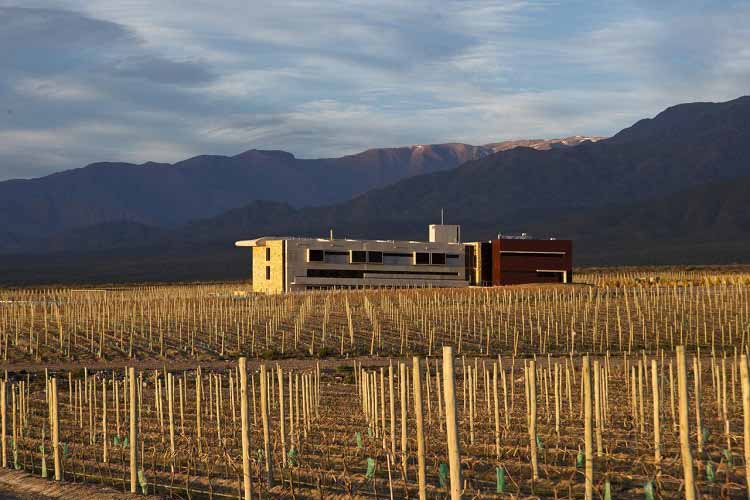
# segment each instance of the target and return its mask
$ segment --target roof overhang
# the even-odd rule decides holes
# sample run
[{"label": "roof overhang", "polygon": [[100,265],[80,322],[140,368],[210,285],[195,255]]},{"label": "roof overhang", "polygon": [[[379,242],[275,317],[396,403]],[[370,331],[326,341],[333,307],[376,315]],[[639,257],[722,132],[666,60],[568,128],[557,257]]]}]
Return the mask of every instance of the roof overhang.
[{"label": "roof overhang", "polygon": [[277,237],[265,236],[254,239],[248,240],[240,240],[235,242],[235,247],[256,247],[265,246],[267,241],[278,240],[282,240],[287,238],[283,237]]}]

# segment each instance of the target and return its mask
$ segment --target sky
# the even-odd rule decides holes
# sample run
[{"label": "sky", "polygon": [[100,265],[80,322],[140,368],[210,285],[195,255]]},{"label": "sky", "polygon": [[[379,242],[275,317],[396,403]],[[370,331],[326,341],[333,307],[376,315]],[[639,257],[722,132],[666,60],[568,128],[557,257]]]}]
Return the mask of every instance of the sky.
[{"label": "sky", "polygon": [[423,0],[57,0],[0,0],[0,179],[30,178],[99,161],[175,162],[200,154],[234,155],[249,149],[283,149],[303,158],[342,156],[370,148],[448,142],[480,144],[518,138],[548,138],[575,135],[608,135],[680,102],[729,100],[750,93],[750,1],[601,0],[473,0],[451,1]]}]

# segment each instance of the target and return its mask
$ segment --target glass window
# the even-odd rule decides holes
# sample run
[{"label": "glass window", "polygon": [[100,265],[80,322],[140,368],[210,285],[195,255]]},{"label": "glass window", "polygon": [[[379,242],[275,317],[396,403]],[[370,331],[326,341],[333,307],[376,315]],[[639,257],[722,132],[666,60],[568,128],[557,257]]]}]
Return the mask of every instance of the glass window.
[{"label": "glass window", "polygon": [[330,251],[326,250],[325,253],[325,263],[342,264],[348,264],[350,261],[349,251]]},{"label": "glass window", "polygon": [[432,253],[432,264],[435,265],[445,265],[446,261],[446,254],[444,253]]},{"label": "glass window", "polygon": [[383,261],[383,253],[379,251],[368,251],[368,262],[373,263],[382,263]]},{"label": "glass window", "polygon": [[415,252],[414,255],[414,260],[415,264],[420,265],[425,265],[430,263],[429,254],[430,253],[422,252]]},{"label": "glass window", "polygon": [[266,280],[270,280],[271,278],[271,270],[270,266],[266,266],[265,271],[266,269]]},{"label": "glass window", "polygon": [[270,261],[271,257],[271,251],[270,247],[266,247],[265,251],[266,257],[266,261]]},{"label": "glass window", "polygon": [[364,263],[368,260],[366,259],[367,255],[365,251],[351,251],[351,263]]},{"label": "glass window", "polygon": [[308,262],[323,262],[324,260],[324,251],[320,250],[308,249]]},{"label": "glass window", "polygon": [[412,253],[388,252],[383,252],[383,264],[390,265],[413,265],[414,261],[414,257]]}]

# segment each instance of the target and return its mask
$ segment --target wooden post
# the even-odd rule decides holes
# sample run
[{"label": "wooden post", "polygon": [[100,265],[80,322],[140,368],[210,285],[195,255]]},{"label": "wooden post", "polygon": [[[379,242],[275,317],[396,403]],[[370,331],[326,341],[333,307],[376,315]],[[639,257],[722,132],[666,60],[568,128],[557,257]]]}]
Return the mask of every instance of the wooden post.
[{"label": "wooden post", "polygon": [[750,377],[746,355],[743,353],[740,358],[740,372],[742,393],[743,411],[744,443],[744,453],[746,473],[746,485],[747,495],[750,500]]},{"label": "wooden post", "polygon": [[199,366],[196,370],[195,381],[196,403],[196,436],[198,452],[200,455],[202,452],[202,429],[201,416],[202,412],[201,393],[201,371]]},{"label": "wooden post", "polygon": [[493,382],[492,386],[493,394],[494,411],[495,429],[495,438],[496,458],[499,459],[500,457],[500,429],[499,412],[498,389],[498,376],[497,371],[498,367],[497,363],[493,363]]},{"label": "wooden post", "polygon": [[418,474],[419,496],[420,500],[426,500],[426,477],[425,448],[423,424],[423,407],[421,383],[421,370],[419,357],[415,356],[413,359],[413,366],[412,370],[414,402],[414,407],[416,420],[418,467]]},{"label": "wooden post", "polygon": [[652,385],[654,432],[654,457],[657,477],[661,476],[661,451],[660,428],[660,397],[658,376],[657,367],[657,360],[651,359]]},{"label": "wooden post", "polygon": [[268,393],[268,379],[266,365],[261,365],[260,371],[261,411],[261,415],[263,428],[264,448],[264,458],[266,474],[266,482],[269,489],[273,486],[273,473],[271,456],[270,439],[269,414]]},{"label": "wooden post", "polygon": [[282,468],[285,467],[287,462],[286,457],[286,448],[285,425],[284,394],[284,380],[282,366],[277,366],[278,385],[279,397],[279,413],[280,411],[279,421],[280,437],[282,452]]},{"label": "wooden post", "polygon": [[385,414],[385,394],[384,373],[384,369],[382,366],[380,369],[380,415],[381,419],[382,441],[382,448],[385,450],[387,446],[386,441]]},{"label": "wooden post", "polygon": [[102,443],[103,459],[103,463],[108,463],[108,446],[107,423],[107,379],[105,376],[102,380]]},{"label": "wooden post", "polygon": [[395,441],[395,401],[394,380],[393,365],[389,362],[388,372],[389,384],[389,403],[390,425],[391,456],[395,457],[396,450]]},{"label": "wooden post", "polygon": [[62,481],[62,467],[61,467],[59,426],[57,381],[56,377],[51,379],[52,389],[52,395],[51,393],[53,414],[52,417],[52,431],[53,451],[55,475],[55,481]]},{"label": "wooden post", "polygon": [[129,425],[130,423],[129,438],[130,470],[130,490],[133,494],[137,493],[137,467],[136,458],[138,442],[137,435],[137,419],[136,380],[134,367],[128,367],[129,378]]},{"label": "wooden post", "polygon": [[597,456],[601,457],[603,455],[602,432],[602,414],[601,393],[600,372],[600,368],[598,360],[593,360],[593,376],[594,408],[595,435]]},{"label": "wooden post", "polygon": [[703,452],[703,441],[702,424],[701,409],[700,407],[702,399],[702,388],[700,372],[700,365],[697,356],[693,359],[694,375],[694,389],[695,407],[696,429],[698,430],[697,435],[697,450],[699,454]]},{"label": "wooden post", "polygon": [[406,369],[406,364],[402,362],[399,365],[399,382],[400,398],[401,420],[401,449],[402,457],[401,459],[405,473],[406,469],[407,453],[407,411],[406,404],[407,406]]},{"label": "wooden post", "polygon": [[170,462],[171,472],[175,473],[175,436],[174,413],[174,378],[172,374],[168,372],[166,381],[167,385],[168,409],[169,424],[170,444]]},{"label": "wooden post", "polygon": [[446,423],[446,434],[450,474],[450,491],[452,500],[457,500],[461,498],[462,494],[462,477],[460,457],[460,444],[458,424],[456,410],[455,385],[455,374],[453,348],[450,346],[443,346],[443,383]]},{"label": "wooden post", "polygon": [[693,464],[689,441],[690,432],[689,428],[688,405],[687,378],[687,372],[684,346],[677,346],[676,351],[678,378],[679,426],[681,455],[685,485],[685,500],[695,500],[696,497],[695,492]]},{"label": "wooden post", "polygon": [[2,434],[1,438],[2,456],[2,467],[6,468],[7,466],[7,400],[6,402],[7,394],[7,383],[4,379],[0,384],[0,431]]},{"label": "wooden post", "polygon": [[249,440],[248,417],[247,376],[247,359],[241,356],[239,359],[240,385],[241,409],[241,428],[242,450],[243,483],[244,495],[244,500],[252,500],[250,461],[250,447]]},{"label": "wooden post", "polygon": [[591,500],[593,497],[593,444],[592,415],[593,411],[592,404],[591,365],[589,356],[584,356],[581,377],[581,381],[583,386],[584,400],[584,431],[585,453],[585,500]]},{"label": "wooden post", "polygon": [[529,416],[528,423],[530,442],[530,450],[532,470],[532,476],[534,481],[538,480],[538,463],[536,437],[537,404],[536,385],[536,365],[534,360],[530,360],[528,370],[529,402]]}]

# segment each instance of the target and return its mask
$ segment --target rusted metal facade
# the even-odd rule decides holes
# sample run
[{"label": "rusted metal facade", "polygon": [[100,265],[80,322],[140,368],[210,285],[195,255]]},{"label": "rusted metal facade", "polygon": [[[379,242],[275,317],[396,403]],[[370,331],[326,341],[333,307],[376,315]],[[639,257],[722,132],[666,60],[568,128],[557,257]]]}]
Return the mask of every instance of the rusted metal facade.
[{"label": "rusted metal facade", "polygon": [[492,256],[492,285],[502,285],[532,283],[570,283],[572,279],[572,240],[501,239],[491,240]]}]

